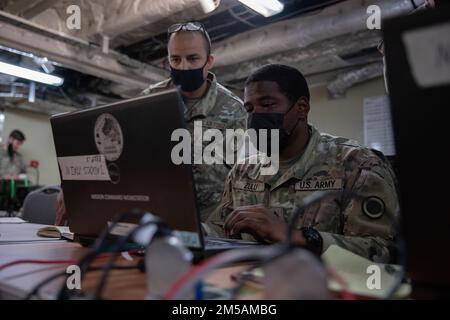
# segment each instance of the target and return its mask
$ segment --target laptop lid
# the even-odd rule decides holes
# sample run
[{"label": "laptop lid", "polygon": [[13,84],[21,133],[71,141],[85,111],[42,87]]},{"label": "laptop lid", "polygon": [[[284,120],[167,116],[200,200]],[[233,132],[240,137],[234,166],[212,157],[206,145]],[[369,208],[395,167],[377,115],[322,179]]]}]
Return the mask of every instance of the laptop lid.
[{"label": "laptop lid", "polygon": [[398,176],[400,191],[400,201],[402,213],[402,226],[407,249],[407,268],[414,284],[424,286],[450,288],[450,256],[447,251],[450,246],[450,216],[447,201],[450,177],[448,168],[450,157],[447,149],[448,143],[448,120],[446,116],[450,98],[450,21],[450,11],[440,10],[428,10],[420,13],[385,21],[383,28],[388,77],[388,86],[390,95],[395,142],[398,160]]},{"label": "laptop lid", "polygon": [[178,142],[171,139],[173,133],[176,129],[185,128],[184,105],[176,90],[163,92],[127,100],[95,108],[53,116],[51,122],[65,200],[71,230],[78,236],[95,238],[115,215],[135,208],[153,213],[158,216],[179,234],[185,245],[191,248],[203,248],[203,239],[197,207],[191,164],[174,164],[171,158],[172,149]]}]

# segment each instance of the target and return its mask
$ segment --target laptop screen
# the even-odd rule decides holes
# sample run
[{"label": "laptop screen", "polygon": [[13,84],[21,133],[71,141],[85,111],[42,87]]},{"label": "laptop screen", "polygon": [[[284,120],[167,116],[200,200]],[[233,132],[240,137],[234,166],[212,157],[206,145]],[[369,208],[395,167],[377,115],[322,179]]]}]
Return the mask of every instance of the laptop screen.
[{"label": "laptop screen", "polygon": [[417,284],[450,288],[450,256],[447,252],[450,245],[450,214],[447,201],[450,177],[449,169],[450,157],[448,151],[448,118],[444,115],[448,113],[450,94],[450,12],[442,10],[430,10],[420,13],[386,21],[383,28],[388,76],[388,86],[390,95],[396,147],[398,158],[398,174],[402,215],[402,222],[407,252],[407,267],[413,281]]},{"label": "laptop screen", "polygon": [[203,242],[198,215],[191,166],[186,164],[175,165],[171,159],[171,152],[177,142],[171,139],[174,130],[185,127],[184,118],[184,106],[180,97],[175,90],[123,101],[109,105],[77,112],[53,116],[51,122],[65,200],[71,231],[81,237],[90,237],[95,238],[115,215],[135,209],[147,211],[159,217],[180,235],[186,246],[194,248],[202,248]]}]

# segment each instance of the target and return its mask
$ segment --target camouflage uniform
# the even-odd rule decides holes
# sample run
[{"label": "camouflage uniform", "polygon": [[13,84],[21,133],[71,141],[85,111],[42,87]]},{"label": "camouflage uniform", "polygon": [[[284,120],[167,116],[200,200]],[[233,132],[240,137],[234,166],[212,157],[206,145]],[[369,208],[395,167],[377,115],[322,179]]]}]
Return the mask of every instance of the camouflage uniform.
[{"label": "camouflage uniform", "polygon": [[[303,155],[281,175],[269,176],[260,175],[261,164],[238,164],[231,170],[227,179],[221,203],[208,219],[206,228],[211,235],[224,236],[223,226],[226,217],[235,209],[241,206],[260,204],[272,209],[276,215],[288,222],[294,206],[307,196],[318,190],[339,190],[338,195],[325,198],[319,203],[307,208],[299,220],[298,227],[311,226],[319,231],[324,241],[324,251],[332,244],[336,244],[348,250],[377,262],[388,262],[394,256],[394,226],[398,209],[395,175],[382,154],[378,155],[366,148],[360,146],[352,140],[319,133],[315,128],[310,127],[311,137]],[[348,192],[353,192],[363,197],[357,198],[348,197]],[[252,235],[242,234],[242,239],[253,240]]]},{"label": "camouflage uniform", "polygon": [[[247,113],[243,106],[242,100],[216,81],[215,75],[211,71],[208,75],[208,79],[210,86],[205,96],[199,99],[193,99],[183,98],[186,106],[185,117],[192,139],[192,144],[194,144],[194,121],[202,121],[203,128],[203,132],[208,129],[220,129],[225,138],[225,129],[246,129],[247,125]],[[215,164],[211,165],[203,164],[193,164],[193,171],[196,187],[197,201],[203,222],[220,201],[225,179],[232,166],[221,164]],[[174,87],[170,78],[145,89],[142,94],[147,94]],[[212,142],[204,142],[204,147]]]},{"label": "camouflage uniform", "polygon": [[23,157],[20,153],[16,152],[12,161],[10,159],[8,152],[4,150],[3,146],[0,146],[0,178],[7,176],[14,176],[18,175],[22,173],[26,173],[26,166]]}]

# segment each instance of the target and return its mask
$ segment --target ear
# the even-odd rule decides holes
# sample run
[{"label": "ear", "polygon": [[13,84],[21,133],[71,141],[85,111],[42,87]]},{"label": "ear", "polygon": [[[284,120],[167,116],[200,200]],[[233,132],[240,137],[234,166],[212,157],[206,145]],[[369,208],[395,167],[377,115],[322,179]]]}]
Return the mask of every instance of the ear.
[{"label": "ear", "polygon": [[211,70],[214,65],[215,59],[215,58],[213,54],[210,54],[207,59],[207,63],[208,71],[210,68]]},{"label": "ear", "polygon": [[296,103],[296,107],[298,111],[300,119],[305,120],[307,119],[310,109],[309,100],[305,97],[303,96],[299,98]]}]

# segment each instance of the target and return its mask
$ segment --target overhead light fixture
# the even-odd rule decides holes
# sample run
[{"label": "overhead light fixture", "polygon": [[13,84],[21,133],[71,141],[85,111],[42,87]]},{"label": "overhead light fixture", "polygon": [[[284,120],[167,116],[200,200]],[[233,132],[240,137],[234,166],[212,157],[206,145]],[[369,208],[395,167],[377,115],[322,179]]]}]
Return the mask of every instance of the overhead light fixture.
[{"label": "overhead light fixture", "polygon": [[0,61],[0,73],[2,73],[25,79],[42,83],[55,86],[60,86],[64,83],[64,79],[56,76],[40,72],[25,68],[10,64],[6,63]]},{"label": "overhead light fixture", "polygon": [[207,14],[215,10],[217,6],[214,0],[200,0],[200,3],[205,14]]},{"label": "overhead light fixture", "polygon": [[241,3],[265,17],[269,17],[279,13],[284,10],[284,4],[277,0],[239,0]]}]

